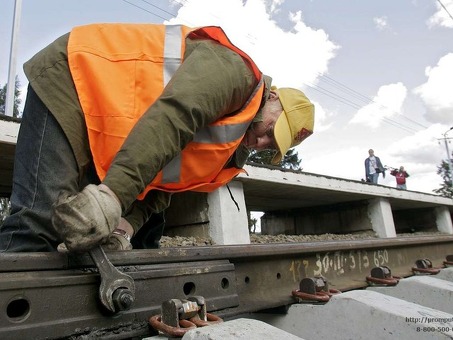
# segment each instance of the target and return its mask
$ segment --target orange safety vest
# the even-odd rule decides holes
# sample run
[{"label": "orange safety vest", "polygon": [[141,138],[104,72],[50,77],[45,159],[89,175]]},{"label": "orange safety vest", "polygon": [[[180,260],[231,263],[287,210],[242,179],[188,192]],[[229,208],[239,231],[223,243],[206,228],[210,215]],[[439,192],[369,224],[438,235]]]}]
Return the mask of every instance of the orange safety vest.
[{"label": "orange safety vest", "polygon": [[[68,45],[68,60],[71,73],[85,117],[91,151],[98,176],[103,180],[113,159],[136,122],[160,95],[168,82],[183,60],[186,36],[192,39],[212,39],[241,55],[253,72],[259,84],[250,98],[239,112],[221,118],[197,132],[192,142],[187,145],[177,157],[164,167],[138,197],[142,200],[149,190],[156,189],[171,192],[188,191],[210,192],[227,183],[240,173],[242,169],[224,167],[240,143],[247,129],[260,107],[264,86],[262,74],[250,57],[232,44],[220,27],[203,27],[195,29],[180,25],[126,24],[95,24],[73,28],[71,32]],[[106,36],[115,38],[105,40]]]}]

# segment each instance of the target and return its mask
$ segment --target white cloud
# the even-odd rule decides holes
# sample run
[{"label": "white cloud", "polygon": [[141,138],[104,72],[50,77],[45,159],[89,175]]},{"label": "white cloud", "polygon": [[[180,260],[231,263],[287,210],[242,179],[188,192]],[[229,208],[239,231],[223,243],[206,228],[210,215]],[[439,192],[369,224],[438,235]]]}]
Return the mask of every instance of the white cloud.
[{"label": "white cloud", "polygon": [[[366,157],[364,154],[364,148],[361,146],[355,146],[348,148],[344,148],[338,149],[334,147],[323,150],[323,152],[318,154],[316,158],[313,158],[306,161],[303,160],[303,170],[307,172],[348,179],[356,180],[360,180],[365,177],[364,161]],[[303,157],[304,153],[299,151],[299,154]]]},{"label": "white cloud", "polygon": [[293,28],[287,31],[277,25],[271,16],[279,9],[280,2],[274,1],[271,6],[266,6],[266,2],[262,0],[249,0],[245,2],[239,0],[221,1],[187,0],[179,10],[176,18],[170,20],[169,23],[182,23],[190,26],[213,25],[221,26],[234,44],[250,55],[260,68],[262,72],[271,76],[275,85],[288,87],[302,88],[304,83],[313,83],[319,75],[327,71],[329,61],[333,58],[338,47],[329,38],[323,30],[316,30],[307,26],[302,22],[300,13],[293,14],[287,13]]},{"label": "white cloud", "polygon": [[428,78],[427,82],[414,89],[414,93],[420,96],[426,106],[427,110],[425,117],[428,121],[435,123],[437,122],[442,123],[451,124],[453,120],[453,98],[452,94],[453,84],[453,53],[449,53],[441,58],[436,66],[432,67],[427,67],[425,73]]},{"label": "white cloud", "polygon": [[443,133],[448,129],[445,125],[435,124],[419,132],[409,136],[404,137],[390,145],[387,149],[389,154],[397,163],[408,162],[421,165],[430,164],[436,164],[441,162],[441,159],[446,157],[446,153],[443,149],[443,144],[439,146],[439,138],[441,138]]},{"label": "white cloud", "polygon": [[453,14],[453,0],[442,0],[442,3],[445,8],[443,8],[441,4],[437,1],[436,2],[436,10],[435,14],[428,19],[427,25],[431,28],[439,26],[449,28],[453,28],[453,18],[451,17]]},{"label": "white cloud", "polygon": [[403,103],[407,95],[407,89],[400,81],[399,83],[386,85],[380,87],[377,94],[373,99],[371,103],[360,109],[350,121],[351,124],[361,124],[373,128],[380,127],[384,120],[396,115],[401,114]]},{"label": "white cloud", "polygon": [[[446,156],[447,154],[443,143],[439,143],[439,138],[442,137],[442,133],[447,129],[445,125],[436,124],[411,136],[404,137],[400,140],[393,143],[384,150],[384,155],[383,161],[388,165],[394,167],[404,166],[406,171],[411,175],[407,181],[408,189],[411,190],[429,193],[433,194],[433,190],[440,187],[442,179],[437,173],[437,167]],[[395,178],[390,175],[381,184],[393,186],[395,183]]]},{"label": "white cloud", "polygon": [[385,30],[388,26],[387,17],[385,16],[381,17],[377,17],[373,18],[374,23],[375,23],[378,30]]}]

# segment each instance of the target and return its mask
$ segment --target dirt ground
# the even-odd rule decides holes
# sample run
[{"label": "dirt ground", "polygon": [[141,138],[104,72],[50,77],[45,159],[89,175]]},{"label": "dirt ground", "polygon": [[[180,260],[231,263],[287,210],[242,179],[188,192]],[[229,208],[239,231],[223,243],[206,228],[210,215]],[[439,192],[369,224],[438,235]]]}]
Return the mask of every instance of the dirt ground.
[{"label": "dirt ground", "polygon": [[[376,234],[372,231],[367,231],[351,234],[331,234],[309,235],[272,235],[250,234],[251,244],[282,243],[311,242],[316,242],[334,240],[355,240],[377,238]],[[163,236],[161,240],[161,247],[176,247],[199,246],[205,246],[216,245],[210,238],[188,237],[179,237],[181,236],[173,237]],[[439,232],[416,232],[414,233],[399,234],[396,236],[401,237],[431,235],[439,235]]]}]

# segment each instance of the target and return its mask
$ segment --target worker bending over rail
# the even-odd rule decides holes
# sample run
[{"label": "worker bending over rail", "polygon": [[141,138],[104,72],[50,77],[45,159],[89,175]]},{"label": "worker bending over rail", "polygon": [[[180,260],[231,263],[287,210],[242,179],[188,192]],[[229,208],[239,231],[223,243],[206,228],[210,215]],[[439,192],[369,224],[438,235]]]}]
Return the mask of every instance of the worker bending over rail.
[{"label": "worker bending over rail", "polygon": [[59,246],[77,252],[86,251],[99,244],[113,250],[156,247],[163,232],[164,220],[163,211],[169,206],[171,193],[186,191],[210,192],[227,183],[240,173],[250,150],[275,149],[274,164],[279,163],[288,150],[313,133],[314,106],[300,90],[271,87],[271,78],[262,74],[251,58],[232,44],[220,27],[195,28],[147,24],[93,24],[75,28],[39,52],[23,66],[30,84],[17,143],[11,202],[13,210],[0,229],[0,251],[54,251]]}]

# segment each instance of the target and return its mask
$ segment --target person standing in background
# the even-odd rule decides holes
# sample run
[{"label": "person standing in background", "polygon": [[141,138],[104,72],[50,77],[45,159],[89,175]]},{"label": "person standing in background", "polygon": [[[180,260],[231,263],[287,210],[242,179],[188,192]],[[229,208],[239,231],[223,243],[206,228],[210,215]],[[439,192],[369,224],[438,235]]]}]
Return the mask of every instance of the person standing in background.
[{"label": "person standing in background", "polygon": [[406,178],[410,176],[409,175],[405,170],[403,166],[400,166],[399,170],[398,170],[394,168],[390,173],[391,175],[395,176],[397,185],[396,188],[405,190],[407,189],[406,184]]},{"label": "person standing in background", "polygon": [[375,184],[379,183],[378,182],[379,174],[382,173],[384,178],[385,178],[385,169],[382,164],[380,158],[374,155],[374,151],[375,150],[371,149],[367,152],[369,152],[369,157],[365,159],[365,163],[366,181]]}]

